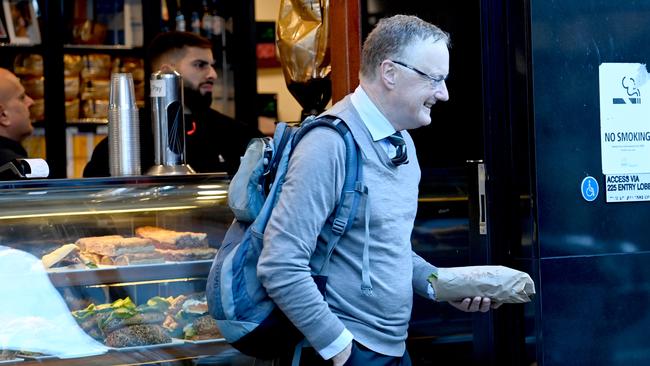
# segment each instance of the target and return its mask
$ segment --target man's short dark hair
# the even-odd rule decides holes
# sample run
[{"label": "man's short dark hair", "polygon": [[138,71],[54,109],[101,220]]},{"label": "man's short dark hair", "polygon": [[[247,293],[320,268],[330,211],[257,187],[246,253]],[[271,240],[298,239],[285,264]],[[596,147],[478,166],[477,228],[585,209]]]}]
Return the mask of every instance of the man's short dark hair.
[{"label": "man's short dark hair", "polygon": [[147,52],[148,59],[151,65],[155,65],[160,63],[160,59],[171,56],[182,57],[182,53],[186,47],[192,47],[208,49],[212,49],[212,43],[208,39],[191,32],[186,32],[172,31],[158,34],[150,43]]}]

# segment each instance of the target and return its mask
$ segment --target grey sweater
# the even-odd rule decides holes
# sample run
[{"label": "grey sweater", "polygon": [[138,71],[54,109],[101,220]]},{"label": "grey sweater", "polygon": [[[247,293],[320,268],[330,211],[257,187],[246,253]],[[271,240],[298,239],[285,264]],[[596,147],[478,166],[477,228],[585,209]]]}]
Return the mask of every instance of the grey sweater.
[{"label": "grey sweater", "polygon": [[316,129],[308,133],[298,145],[292,156],[282,193],[265,231],[264,244],[258,266],[258,275],[269,295],[316,349],[321,350],[328,346],[347,328],[358,342],[378,353],[398,357],[404,354],[408,323],[411,314],[413,290],[426,297],[426,277],[436,269],[412,251],[410,238],[416,213],[420,172],[413,142],[409,134],[403,131],[410,162],[395,168],[380,144],[373,142],[369,132],[347,96],[326,113],[339,116],[346,121],[362,151],[364,181],[368,189],[370,278],[373,290],[370,296],[362,292],[362,258],[365,238],[364,209],[360,209],[354,224],[339,242],[330,263],[325,303],[310,274],[321,266],[327,242],[330,237],[331,215],[339,198],[345,174],[345,142],[336,132],[325,128]]}]

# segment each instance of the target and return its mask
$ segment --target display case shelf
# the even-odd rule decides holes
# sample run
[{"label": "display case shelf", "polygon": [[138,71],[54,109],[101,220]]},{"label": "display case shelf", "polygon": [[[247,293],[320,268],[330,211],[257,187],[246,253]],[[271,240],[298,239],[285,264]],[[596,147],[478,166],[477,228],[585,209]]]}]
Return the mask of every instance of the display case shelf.
[{"label": "display case shelf", "polygon": [[57,272],[50,272],[49,276],[53,285],[58,287],[71,286],[79,286],[135,282],[158,281],[168,279],[180,280],[181,279],[204,278],[208,275],[212,260],[204,260],[202,261],[180,262],[157,264],[122,266],[116,266],[107,268],[68,270]]},{"label": "display case shelf", "polygon": [[63,46],[64,53],[79,54],[92,54],[97,53],[106,54],[119,57],[123,56],[138,57],[144,57],[145,53],[145,49],[142,47],[134,47],[119,45],[68,45]]},{"label": "display case shelf", "polygon": [[111,365],[129,365],[156,362],[165,362],[218,354],[233,349],[224,339],[215,339],[210,341],[173,343],[138,347],[130,347],[123,349],[112,349],[106,353],[99,355],[81,358],[63,359],[52,357],[47,357],[28,359],[23,359],[22,361],[2,363],[3,366],[8,365],[18,365],[22,366],[35,365],[68,366],[83,366],[92,365],[96,366]]},{"label": "display case shelf", "polygon": [[45,188],[49,187],[54,188],[88,187],[111,186],[122,186],[129,185],[136,186],[144,184],[162,184],[166,183],[186,185],[221,180],[228,175],[224,173],[210,173],[206,174],[178,175],[156,176],[132,176],[101,178],[67,179],[24,180],[15,181],[0,181],[0,190],[9,189],[19,189],[24,188],[28,189],[35,188]]},{"label": "display case shelf", "polygon": [[144,49],[141,47],[135,47],[120,45],[85,45],[67,44],[63,46],[65,51],[114,51],[112,50],[118,51],[122,50],[129,51],[133,50],[140,51]]},{"label": "display case shelf", "polygon": [[31,52],[40,53],[43,47],[39,44],[17,44],[0,42],[0,48],[11,49],[21,51],[27,51]]}]

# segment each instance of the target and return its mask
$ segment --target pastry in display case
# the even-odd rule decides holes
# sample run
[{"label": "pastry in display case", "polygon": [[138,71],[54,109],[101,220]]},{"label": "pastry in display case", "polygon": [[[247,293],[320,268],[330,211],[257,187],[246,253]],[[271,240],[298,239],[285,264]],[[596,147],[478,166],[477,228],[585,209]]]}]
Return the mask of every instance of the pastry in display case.
[{"label": "pastry in display case", "polygon": [[0,286],[4,295],[0,303],[4,310],[0,317],[3,322],[17,325],[0,329],[0,355],[3,364],[49,363],[53,365],[85,365],[142,364],[229,354],[234,350],[226,343],[208,312],[205,291],[206,278],[219,245],[233,217],[227,204],[228,179],[222,174],[197,174],[185,176],[147,176],[67,180],[43,180],[0,182],[0,261]]}]

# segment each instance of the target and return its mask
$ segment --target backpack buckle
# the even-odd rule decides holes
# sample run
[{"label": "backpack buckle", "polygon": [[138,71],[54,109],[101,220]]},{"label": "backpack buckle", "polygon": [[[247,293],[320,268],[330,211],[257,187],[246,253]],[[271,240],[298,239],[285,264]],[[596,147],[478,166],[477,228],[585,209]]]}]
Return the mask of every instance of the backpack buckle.
[{"label": "backpack buckle", "polygon": [[337,218],[335,218],[333,222],[332,228],[332,232],[337,235],[340,236],[343,234],[347,225],[347,219]]}]

